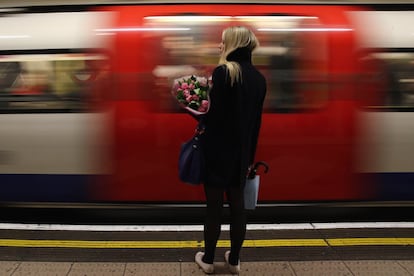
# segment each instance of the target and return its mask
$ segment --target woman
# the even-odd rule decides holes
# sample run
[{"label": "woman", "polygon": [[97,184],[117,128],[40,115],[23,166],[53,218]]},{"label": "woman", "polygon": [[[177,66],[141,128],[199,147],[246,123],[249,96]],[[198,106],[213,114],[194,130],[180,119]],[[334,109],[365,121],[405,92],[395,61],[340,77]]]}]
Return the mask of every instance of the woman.
[{"label": "woman", "polygon": [[203,143],[205,153],[207,172],[204,188],[207,202],[207,213],[204,228],[205,252],[198,252],[195,257],[195,261],[205,273],[213,273],[216,244],[220,234],[224,192],[229,202],[231,217],[230,229],[231,249],[225,253],[225,260],[228,264],[231,272],[237,274],[240,270],[239,254],[246,234],[246,216],[244,210],[244,198],[243,191],[249,166],[253,165],[261,121],[263,103],[266,92],[266,81],[262,74],[252,65],[251,58],[252,51],[258,46],[258,40],[250,30],[244,27],[230,27],[223,31],[220,47],[221,55],[219,65],[214,71],[212,77],[213,87],[210,93],[211,106],[203,121],[206,127]]}]

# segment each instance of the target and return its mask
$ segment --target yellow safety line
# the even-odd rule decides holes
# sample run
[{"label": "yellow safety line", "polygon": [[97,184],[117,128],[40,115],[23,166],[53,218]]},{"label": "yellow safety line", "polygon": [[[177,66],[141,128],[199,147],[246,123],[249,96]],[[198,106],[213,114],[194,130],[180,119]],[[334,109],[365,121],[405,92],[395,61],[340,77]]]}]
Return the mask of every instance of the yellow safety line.
[{"label": "yellow safety line", "polygon": [[196,241],[97,241],[75,240],[26,240],[4,239],[0,239],[0,246],[17,247],[46,247],[69,248],[126,248],[124,249],[133,248],[141,248],[145,249],[156,248],[190,248],[201,247],[203,243]]},{"label": "yellow safety line", "polygon": [[243,244],[244,247],[271,247],[290,246],[288,247],[294,246],[292,247],[299,246],[328,246],[328,245],[325,240],[321,239],[275,239],[271,240],[246,240]]},{"label": "yellow safety line", "polygon": [[[115,241],[70,240],[33,240],[11,239],[0,239],[0,247],[36,247],[40,248],[44,247],[53,248],[98,248],[103,249],[108,248],[133,249],[179,248],[197,248],[204,247],[204,241]],[[414,245],[414,238],[334,238],[330,239],[282,239],[260,240],[245,240],[243,246],[246,247],[314,247],[337,246],[371,246],[394,245],[403,246],[410,245]],[[230,247],[230,241],[228,240],[219,240],[216,247]]]},{"label": "yellow safety line", "polygon": [[331,246],[358,246],[381,245],[395,245],[399,246],[414,245],[414,238],[346,238],[340,239],[342,238],[337,238],[335,239],[326,239],[327,243]]}]

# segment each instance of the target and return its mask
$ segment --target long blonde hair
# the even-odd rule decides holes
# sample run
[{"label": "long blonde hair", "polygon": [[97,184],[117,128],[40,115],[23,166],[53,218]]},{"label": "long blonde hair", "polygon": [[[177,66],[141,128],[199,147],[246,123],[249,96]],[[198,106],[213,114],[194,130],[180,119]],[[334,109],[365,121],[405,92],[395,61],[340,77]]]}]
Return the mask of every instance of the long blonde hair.
[{"label": "long blonde hair", "polygon": [[246,48],[252,52],[259,44],[258,40],[252,31],[245,27],[241,26],[235,26],[227,28],[223,31],[222,36],[223,50],[220,57],[219,64],[223,64],[226,65],[230,78],[232,87],[235,82],[241,81],[241,76],[240,65],[236,62],[227,60],[228,55],[232,52],[238,48]]}]

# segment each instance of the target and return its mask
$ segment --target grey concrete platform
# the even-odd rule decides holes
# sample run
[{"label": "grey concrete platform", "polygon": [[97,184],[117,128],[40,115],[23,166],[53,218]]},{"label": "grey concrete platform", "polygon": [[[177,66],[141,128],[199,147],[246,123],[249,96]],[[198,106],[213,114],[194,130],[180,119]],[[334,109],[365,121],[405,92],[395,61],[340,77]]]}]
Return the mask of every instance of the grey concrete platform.
[{"label": "grey concrete platform", "polygon": [[[156,276],[161,275],[171,276],[200,275],[205,275],[195,263],[189,262],[132,263],[118,263],[99,262],[95,263],[83,262],[24,262],[0,261],[0,276],[23,276],[27,275],[42,276],[56,275],[75,276],[115,276],[152,275]],[[364,276],[373,275],[378,276],[382,275],[387,276],[410,276],[414,275],[414,260],[371,260],[367,261],[359,260],[357,261],[300,261],[286,262],[282,261],[272,262],[248,262],[242,263],[240,275],[255,275],[306,276],[310,275],[321,276],[319,275]],[[231,275],[223,262],[217,262],[215,265],[215,275]]]}]

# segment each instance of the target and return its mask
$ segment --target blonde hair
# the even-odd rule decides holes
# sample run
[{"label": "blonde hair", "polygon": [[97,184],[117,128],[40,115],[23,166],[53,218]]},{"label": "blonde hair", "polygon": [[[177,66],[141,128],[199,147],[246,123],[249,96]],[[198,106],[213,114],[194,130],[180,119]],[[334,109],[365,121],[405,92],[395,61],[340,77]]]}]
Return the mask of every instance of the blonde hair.
[{"label": "blonde hair", "polygon": [[241,76],[240,65],[236,62],[227,60],[228,55],[232,52],[238,48],[246,48],[250,51],[253,51],[259,44],[258,40],[252,31],[245,27],[238,26],[226,28],[223,32],[222,35],[223,50],[220,57],[219,64],[223,64],[226,65],[230,78],[232,87],[235,82],[241,81]]}]

